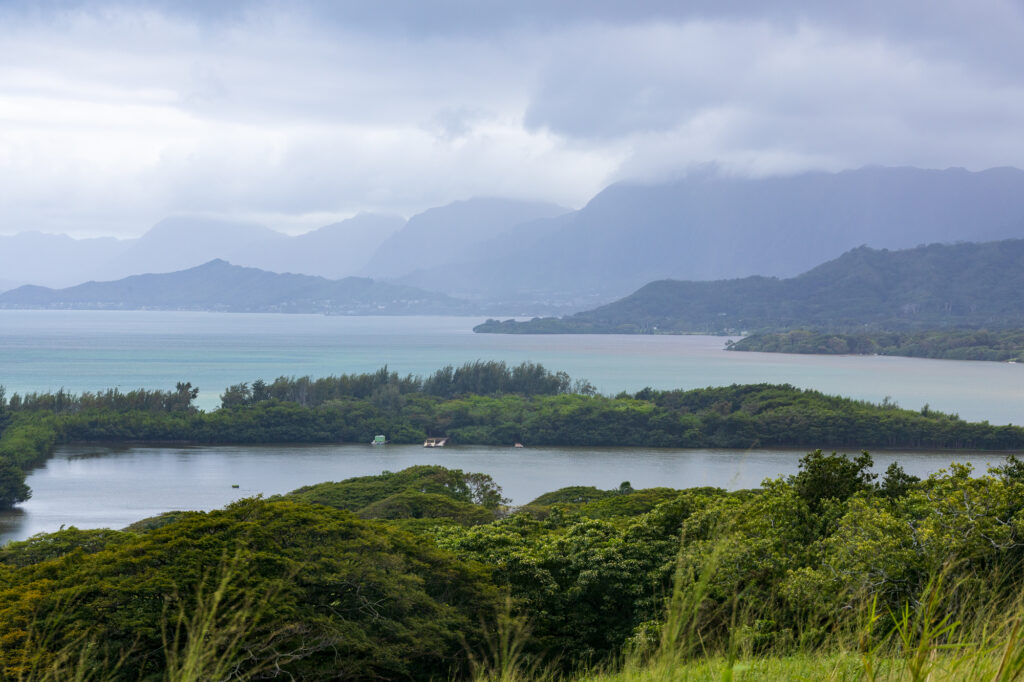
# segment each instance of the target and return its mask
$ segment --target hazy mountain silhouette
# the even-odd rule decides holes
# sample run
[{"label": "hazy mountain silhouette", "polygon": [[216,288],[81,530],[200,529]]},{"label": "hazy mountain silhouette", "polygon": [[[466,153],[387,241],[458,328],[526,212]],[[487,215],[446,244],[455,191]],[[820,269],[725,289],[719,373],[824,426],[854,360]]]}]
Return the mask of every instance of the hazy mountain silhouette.
[{"label": "hazy mountain silhouette", "polygon": [[622,295],[655,278],[702,280],[741,277],[755,274],[788,277],[864,243],[875,248],[909,248],[923,243],[992,240],[1024,236],[1024,171],[1003,167],[975,173],[961,169],[933,170],[870,167],[838,173],[808,173],[794,176],[751,179],[706,174],[674,182],[648,185],[616,184],[599,193],[582,209],[531,230],[531,237],[485,260],[422,271],[406,280],[426,288],[450,292],[476,288],[485,296],[570,296],[598,292],[605,296]]},{"label": "hazy mountain silhouette", "polygon": [[196,266],[215,258],[245,263],[244,256],[254,250],[263,253],[274,253],[283,248],[290,237],[259,225],[191,217],[171,217],[157,223],[114,259],[105,263],[102,279],[109,279],[142,273],[168,273]]},{"label": "hazy mountain silhouette", "polygon": [[175,271],[219,258],[268,270],[335,277],[362,274],[464,298],[519,303],[524,311],[543,301],[585,308],[620,297],[651,280],[668,278],[698,281],[759,275],[790,277],[859,245],[896,249],[937,242],[987,241],[1024,236],[1024,171],[1008,168],[981,171],[870,167],[838,173],[806,173],[787,177],[739,178],[706,173],[663,184],[613,184],[576,212],[550,204],[491,198],[471,199],[424,211],[403,224],[400,218],[364,214],[293,238],[257,225],[192,218],[168,218],[136,240],[75,240],[62,236],[27,234],[0,238],[0,279],[64,287],[87,280],[112,280],[132,274]]},{"label": "hazy mountain silhouette", "polygon": [[407,223],[401,216],[361,213],[352,218],[293,237],[279,246],[276,253],[261,252],[254,248],[238,262],[278,272],[291,272],[313,274],[334,278],[354,275],[363,269],[378,247],[387,239]]},{"label": "hazy mountain silhouette", "polygon": [[16,283],[44,283],[54,286],[66,286],[79,283],[94,276],[107,261],[117,258],[131,245],[132,240],[119,240],[111,238],[75,239],[65,235],[57,235],[34,232],[25,232],[10,236],[0,236],[0,275],[4,280]]},{"label": "hazy mountain silhouette", "polygon": [[192,267],[217,258],[278,272],[290,271],[329,277],[352,275],[364,266],[377,246],[406,222],[400,217],[364,213],[298,236],[289,236],[259,225],[189,217],[172,217],[158,223],[140,237],[133,239],[75,239],[68,236],[28,232],[0,238],[0,275],[13,286],[26,283],[63,287],[91,280],[112,280],[135,274],[170,272]]},{"label": "hazy mountain silhouette", "polygon": [[407,286],[376,282],[367,278],[352,277],[336,280],[304,275],[271,273],[263,270],[232,265],[222,260],[214,260],[200,266],[172,273],[135,275],[116,281],[87,283],[59,290],[29,285],[0,294],[0,307],[11,308],[204,310],[236,312],[276,312],[354,314],[452,314],[466,311],[466,304],[441,294],[434,294]]},{"label": "hazy mountain silhouette", "polygon": [[381,245],[362,272],[375,277],[400,277],[418,270],[477,260],[481,257],[479,246],[501,235],[516,231],[519,226],[569,212],[570,210],[553,204],[493,198],[474,198],[431,209],[412,217],[401,230],[395,233]]},{"label": "hazy mountain silhouette", "polygon": [[981,244],[929,245],[901,251],[877,250],[862,246],[791,279],[781,279],[758,276],[705,282],[662,280],[649,283],[627,297],[595,309],[559,319],[545,318],[519,323],[509,322],[483,324],[478,330],[513,333],[556,333],[731,332],[808,327],[842,330],[966,327],[1009,328],[1024,325],[1024,240],[1006,240]]}]

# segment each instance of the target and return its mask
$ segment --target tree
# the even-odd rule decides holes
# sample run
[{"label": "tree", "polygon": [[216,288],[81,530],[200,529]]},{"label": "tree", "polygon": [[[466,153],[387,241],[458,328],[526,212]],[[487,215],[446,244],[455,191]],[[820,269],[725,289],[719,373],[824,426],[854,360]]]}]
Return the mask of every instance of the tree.
[{"label": "tree", "polygon": [[920,481],[919,477],[907,474],[897,462],[894,462],[889,465],[881,482],[879,489],[883,496],[893,499],[901,497],[907,494],[914,484]]},{"label": "tree", "polygon": [[855,493],[861,490],[869,489],[876,475],[869,473],[874,461],[866,450],[852,460],[846,455],[835,454],[826,455],[819,449],[804,456],[800,461],[798,474],[788,478],[799,496],[807,502],[813,512],[820,511],[824,500],[833,499],[843,503]]},{"label": "tree", "polygon": [[0,509],[7,509],[30,498],[31,492],[29,488],[25,483],[25,474],[20,468],[8,461],[0,460]]},{"label": "tree", "polygon": [[199,392],[198,387],[194,388],[190,382],[177,382],[175,392],[167,396],[165,407],[166,411],[187,411],[194,410],[192,403],[198,396]]}]

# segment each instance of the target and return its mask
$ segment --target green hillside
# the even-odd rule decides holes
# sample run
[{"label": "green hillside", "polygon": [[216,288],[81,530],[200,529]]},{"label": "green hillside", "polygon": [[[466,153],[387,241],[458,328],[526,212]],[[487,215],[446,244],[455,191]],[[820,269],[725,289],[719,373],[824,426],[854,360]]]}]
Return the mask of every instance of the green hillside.
[{"label": "green hillside", "polygon": [[73,287],[58,290],[36,286],[25,286],[0,294],[0,308],[58,309],[189,310],[251,312],[357,314],[448,314],[466,312],[468,303],[408,286],[384,283],[365,278],[352,277],[336,280],[313,276],[287,273],[282,274],[234,265],[220,259],[189,269],[170,273],[137,275],[110,282],[89,282]]},{"label": "green hillside", "polygon": [[1024,239],[977,244],[931,245],[900,251],[877,250],[862,246],[791,279],[755,277],[707,282],[664,280],[652,282],[627,297],[596,309],[561,318],[539,318],[526,322],[490,320],[474,330],[478,332],[517,333],[738,333],[748,331],[777,331],[803,327],[840,331],[934,329],[960,327],[1002,329],[1024,327]]}]

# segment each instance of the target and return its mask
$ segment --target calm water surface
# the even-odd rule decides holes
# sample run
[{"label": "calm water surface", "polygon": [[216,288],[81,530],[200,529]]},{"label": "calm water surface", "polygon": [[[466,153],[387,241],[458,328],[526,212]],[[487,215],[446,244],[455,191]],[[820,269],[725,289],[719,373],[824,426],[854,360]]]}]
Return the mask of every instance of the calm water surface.
[{"label": "calm water surface", "polygon": [[110,387],[171,389],[177,381],[189,381],[200,388],[199,407],[214,409],[224,388],[232,384],[287,375],[324,375],[373,371],[385,365],[398,372],[425,375],[445,365],[487,358],[514,363],[530,360],[590,381],[602,392],[636,391],[646,386],[665,389],[766,382],[781,383],[877,402],[888,396],[903,407],[917,409],[927,403],[932,408],[994,423],[1024,423],[1024,364],[930,360],[892,357],[824,356],[724,352],[724,337],[611,335],[479,335],[470,330],[481,318],[419,317],[336,317],[297,315],[125,311],[0,311],[0,382],[9,392],[48,391],[63,387],[74,392],[102,390]]},{"label": "calm water surface", "polygon": [[[61,446],[54,457],[27,477],[34,496],[14,511],[0,514],[0,543],[58,529],[63,526],[120,528],[138,520],[174,509],[212,510],[245,496],[281,494],[317,482],[395,471],[417,464],[433,464],[490,474],[516,505],[525,503],[546,492],[570,485],[592,485],[606,490],[628,480],[637,488],[659,486],[682,488],[707,485],[736,489],[758,486],[763,479],[796,472],[802,451],[770,450],[748,451],[722,450],[524,448],[461,446],[429,451],[419,446],[389,445],[378,449],[368,445],[143,447],[121,448],[91,446]],[[876,469],[881,472],[895,459],[910,473],[923,477],[957,461],[973,464],[978,471],[1002,461],[998,454],[890,452],[874,454]]]}]

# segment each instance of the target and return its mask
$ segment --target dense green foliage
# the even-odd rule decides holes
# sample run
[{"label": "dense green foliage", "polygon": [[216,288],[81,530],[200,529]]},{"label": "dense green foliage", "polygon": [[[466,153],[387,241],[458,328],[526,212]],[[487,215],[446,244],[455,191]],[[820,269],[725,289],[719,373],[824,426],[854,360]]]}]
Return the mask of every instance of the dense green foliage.
[{"label": "dense green foliage", "polygon": [[[124,658],[115,680],[161,679],[175,647],[161,624],[169,617],[203,608],[203,590],[210,591],[223,572],[229,572],[230,590],[224,597],[217,625],[230,628],[236,613],[247,614],[244,646],[238,652],[238,676],[266,669],[286,679],[428,679],[452,675],[465,663],[466,646],[478,646],[480,622],[495,607],[496,593],[482,572],[406,534],[328,507],[281,501],[242,500],[221,511],[187,514],[170,524],[142,534],[65,531],[9,545],[0,556],[0,675],[6,680],[56,656],[83,635],[93,643],[86,652],[91,669]],[[217,631],[206,646],[216,646]]]},{"label": "dense green foliage", "polygon": [[364,518],[449,518],[468,525],[491,521],[500,504],[508,503],[489,475],[477,473],[467,473],[438,466],[422,465],[408,468],[400,472],[385,472],[377,476],[359,477],[339,482],[328,482],[302,487],[288,494],[289,498],[305,502],[321,504],[354,512]]},{"label": "dense green foliage", "polygon": [[931,245],[900,251],[876,250],[862,246],[799,276],[784,280],[762,277],[702,282],[665,280],[649,283],[629,296],[596,309],[561,318],[538,318],[525,322],[490,320],[474,329],[479,332],[516,333],[737,333],[747,331],[777,331],[806,327],[856,332],[866,327],[889,330],[967,327],[997,329],[1024,329],[1024,299],[1018,294],[1024,287],[1024,239],[979,244]]},{"label": "dense green foliage", "polygon": [[644,390],[633,396],[467,396],[448,400],[420,394],[405,395],[398,405],[380,405],[371,400],[350,399],[332,400],[314,408],[274,400],[207,413],[85,412],[35,418],[51,421],[61,441],[190,441],[203,443],[230,442],[369,442],[375,434],[386,434],[393,443],[416,443],[431,435],[447,435],[456,443],[510,445],[516,441],[531,445],[698,447],[804,447],[818,443],[832,447],[872,448],[889,447],[1007,450],[1024,446],[1024,428],[970,422],[931,410],[913,411],[828,396],[815,391],[763,384],[679,391]]},{"label": "dense green foliage", "polygon": [[[567,670],[606,663],[624,651],[664,640],[665,616],[694,593],[687,643],[674,640],[676,662],[739,649],[748,655],[830,651],[849,635],[854,648],[890,631],[893,620],[865,617],[866,611],[896,615],[928,598],[935,617],[969,624],[996,604],[1013,604],[1024,583],[1024,462],[1014,458],[982,477],[957,464],[920,482],[893,465],[879,481],[867,452],[853,458],[814,451],[803,458],[796,475],[765,481],[761,490],[731,492],[713,488],[635,490],[627,484],[608,491],[578,487],[547,493],[523,510],[472,527],[438,521],[414,535],[395,529],[406,521],[395,504],[391,521],[363,521],[346,511],[293,499],[334,485],[343,505],[392,499],[404,484],[434,486],[431,495],[473,506],[459,481],[475,476],[428,466],[303,489],[287,500],[244,500],[210,513],[182,513],[152,528],[132,531],[59,531],[0,549],[0,675],[11,678],[68,653],[84,656],[93,673],[119,666],[111,679],[160,679],[195,632],[186,627],[182,639],[168,635],[187,614],[211,609],[208,598],[217,580],[227,587],[212,622],[232,632],[231,647],[215,628],[198,643],[229,657],[239,680],[261,671],[290,679],[423,679],[467,676],[468,659],[488,650],[486,632],[502,619],[499,594],[510,595],[512,612],[529,620],[518,644],[523,659]],[[923,635],[911,623],[908,642]]]},{"label": "dense green foliage", "polygon": [[921,332],[879,332],[833,333],[800,329],[787,332],[754,334],[726,344],[728,350],[814,354],[871,354],[965,360],[1010,361],[1024,362],[1024,330],[937,330]]}]

